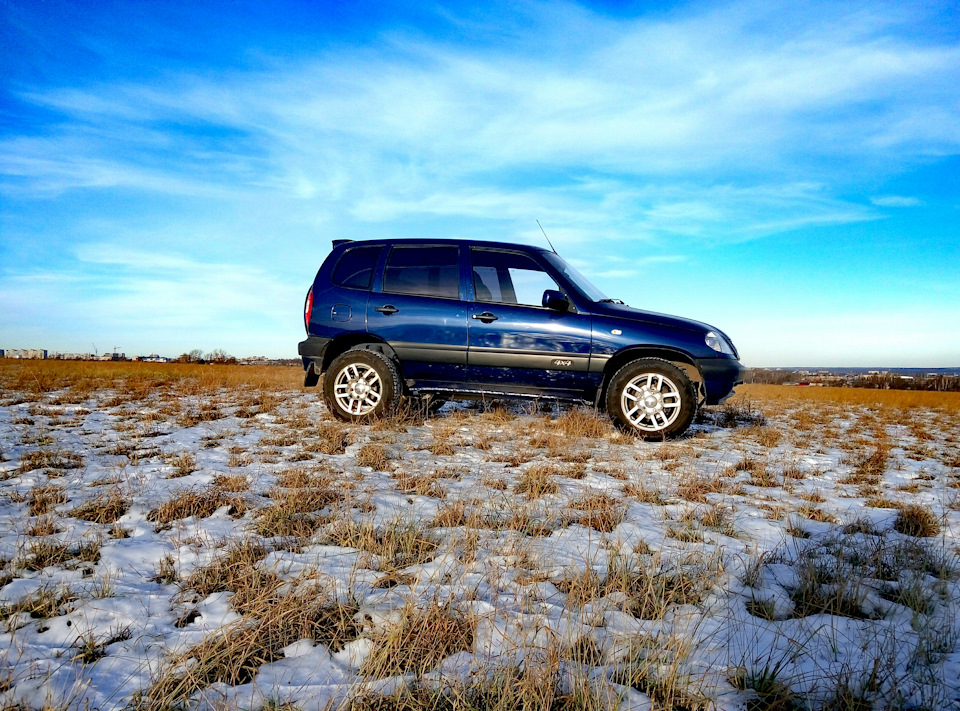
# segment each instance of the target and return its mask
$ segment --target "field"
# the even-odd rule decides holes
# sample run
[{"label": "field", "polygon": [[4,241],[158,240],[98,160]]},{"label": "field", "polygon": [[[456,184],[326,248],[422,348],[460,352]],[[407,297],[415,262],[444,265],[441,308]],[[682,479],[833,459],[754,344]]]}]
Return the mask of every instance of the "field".
[{"label": "field", "polygon": [[332,419],[296,368],[117,363],[0,362],[0,709],[335,709],[402,711],[470,709],[960,709],[960,394],[764,386],[745,387],[724,407],[705,409],[687,436],[673,442],[641,443],[588,410],[531,403],[448,403],[436,416],[410,412],[389,421],[349,426]]}]

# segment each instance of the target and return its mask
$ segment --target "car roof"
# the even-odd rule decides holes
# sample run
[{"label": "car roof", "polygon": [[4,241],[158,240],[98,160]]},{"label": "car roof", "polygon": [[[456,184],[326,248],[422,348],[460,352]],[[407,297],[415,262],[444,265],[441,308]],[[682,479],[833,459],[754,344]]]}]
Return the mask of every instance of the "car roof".
[{"label": "car roof", "polygon": [[353,246],[400,245],[409,246],[420,245],[443,246],[469,246],[499,248],[534,253],[549,253],[553,251],[540,246],[492,241],[442,238],[438,239],[422,238],[381,238],[368,240],[335,240],[335,249]]}]

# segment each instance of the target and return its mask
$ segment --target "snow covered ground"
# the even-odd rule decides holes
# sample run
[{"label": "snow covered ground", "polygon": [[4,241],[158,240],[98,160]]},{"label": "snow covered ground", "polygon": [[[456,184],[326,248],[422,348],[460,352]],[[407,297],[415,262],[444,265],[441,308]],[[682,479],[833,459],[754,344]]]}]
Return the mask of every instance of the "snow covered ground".
[{"label": "snow covered ground", "polygon": [[357,708],[508,708],[960,708],[958,513],[960,422],[956,412],[787,399],[708,409],[684,439],[648,444],[619,433],[603,418],[574,408],[532,413],[530,406],[485,407],[454,402],[428,418],[351,426],[333,421],[313,392],[236,387],[213,391],[168,385],[146,389],[56,390],[28,398],[7,389],[0,408],[0,700],[1,708],[333,708],[350,702]]}]

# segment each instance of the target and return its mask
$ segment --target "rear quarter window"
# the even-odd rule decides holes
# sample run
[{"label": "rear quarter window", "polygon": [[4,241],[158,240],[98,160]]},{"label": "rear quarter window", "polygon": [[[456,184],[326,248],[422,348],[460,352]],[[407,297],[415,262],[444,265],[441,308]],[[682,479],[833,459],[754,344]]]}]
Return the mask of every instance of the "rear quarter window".
[{"label": "rear quarter window", "polygon": [[380,252],[381,246],[372,247],[357,247],[346,250],[335,267],[332,280],[335,285],[351,288],[364,289],[370,289],[372,277]]}]

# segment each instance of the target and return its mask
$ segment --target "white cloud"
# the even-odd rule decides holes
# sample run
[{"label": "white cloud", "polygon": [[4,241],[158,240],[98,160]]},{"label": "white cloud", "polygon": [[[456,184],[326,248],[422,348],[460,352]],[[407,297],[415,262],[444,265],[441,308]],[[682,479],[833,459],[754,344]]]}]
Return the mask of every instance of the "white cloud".
[{"label": "white cloud", "polygon": [[921,206],[925,203],[918,198],[903,196],[891,195],[871,198],[871,203],[877,206],[884,207],[914,207]]}]

